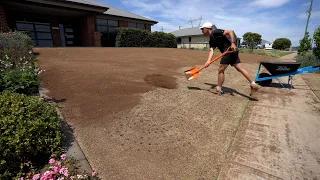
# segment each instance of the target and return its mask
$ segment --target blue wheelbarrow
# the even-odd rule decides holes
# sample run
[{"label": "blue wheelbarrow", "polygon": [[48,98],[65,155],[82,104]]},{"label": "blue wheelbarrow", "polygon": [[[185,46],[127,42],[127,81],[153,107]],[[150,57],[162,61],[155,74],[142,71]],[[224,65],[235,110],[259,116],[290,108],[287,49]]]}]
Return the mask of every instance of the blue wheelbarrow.
[{"label": "blue wheelbarrow", "polygon": [[[320,66],[311,66],[300,68],[301,63],[295,62],[269,62],[263,61],[265,62],[260,62],[260,63],[257,74],[255,80],[255,82],[259,83],[262,86],[268,86],[272,83],[272,79],[277,79],[281,85],[283,87],[284,87],[280,82],[278,78],[288,76],[288,85],[290,84],[291,88],[292,86],[292,76],[299,74],[311,73],[315,72],[320,71]],[[270,72],[268,73],[260,73],[261,66],[263,66]]]}]

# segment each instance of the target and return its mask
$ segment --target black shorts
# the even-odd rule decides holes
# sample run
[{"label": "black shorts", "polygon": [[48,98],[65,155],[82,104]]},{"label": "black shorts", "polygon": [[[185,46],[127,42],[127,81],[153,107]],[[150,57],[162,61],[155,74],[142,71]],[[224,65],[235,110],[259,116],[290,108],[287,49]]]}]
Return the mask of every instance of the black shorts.
[{"label": "black shorts", "polygon": [[239,55],[239,51],[234,52],[230,53],[229,53],[223,56],[220,62],[220,64],[227,65],[231,64],[230,65],[232,66],[236,64],[241,63],[240,60]]}]

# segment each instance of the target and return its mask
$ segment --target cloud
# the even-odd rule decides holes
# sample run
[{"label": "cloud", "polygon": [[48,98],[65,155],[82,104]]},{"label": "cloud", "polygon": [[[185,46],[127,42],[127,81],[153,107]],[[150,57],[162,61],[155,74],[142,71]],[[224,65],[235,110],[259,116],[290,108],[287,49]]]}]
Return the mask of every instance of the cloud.
[{"label": "cloud", "polygon": [[[234,30],[237,36],[241,38],[243,34],[249,31],[258,33],[262,35],[262,38],[268,41],[273,41],[277,38],[282,37],[286,37],[290,39],[294,45],[298,45],[300,40],[304,33],[304,28],[298,23],[294,23],[289,26],[286,26],[286,22],[296,18],[298,15],[302,17],[299,13],[294,10],[284,12],[284,10],[275,8],[281,6],[289,2],[289,0],[256,0],[252,2],[251,0],[243,0],[241,4],[236,0],[230,0],[226,1],[222,0],[159,0],[155,1],[151,0],[122,0],[119,2],[132,12],[156,20],[160,22],[152,27],[152,31],[159,31],[163,28],[164,32],[171,32],[177,30],[181,25],[181,28],[188,28],[192,26],[188,21],[191,19],[203,17],[201,24],[207,21],[214,23],[218,28]],[[196,26],[200,23],[196,20],[193,24]],[[268,11],[258,10],[261,9],[268,8]],[[317,16],[315,11],[311,16]],[[255,9],[251,7],[255,5]]]},{"label": "cloud", "polygon": [[289,2],[291,0],[255,0],[251,3],[250,4],[250,5],[255,6],[267,8],[275,7],[279,7]]}]

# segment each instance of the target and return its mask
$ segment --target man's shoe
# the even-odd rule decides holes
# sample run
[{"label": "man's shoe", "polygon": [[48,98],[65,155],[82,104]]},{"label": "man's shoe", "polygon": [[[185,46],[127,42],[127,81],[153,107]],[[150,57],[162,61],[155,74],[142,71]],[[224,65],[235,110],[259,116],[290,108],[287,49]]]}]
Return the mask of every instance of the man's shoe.
[{"label": "man's shoe", "polygon": [[208,90],[208,91],[215,94],[222,95],[224,92],[221,90],[216,89],[218,88],[211,88],[209,89]]},{"label": "man's shoe", "polygon": [[251,90],[256,91],[257,91],[262,87],[260,85],[256,84],[251,84],[250,87],[251,85]]}]

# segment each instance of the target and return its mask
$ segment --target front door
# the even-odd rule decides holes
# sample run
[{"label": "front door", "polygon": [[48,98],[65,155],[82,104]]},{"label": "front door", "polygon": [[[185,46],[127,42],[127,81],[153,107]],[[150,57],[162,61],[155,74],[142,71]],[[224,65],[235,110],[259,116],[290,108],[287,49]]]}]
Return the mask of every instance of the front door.
[{"label": "front door", "polygon": [[63,24],[59,24],[60,34],[62,45],[62,46],[66,47],[64,46],[75,46],[74,31],[74,29],[72,25]]}]

